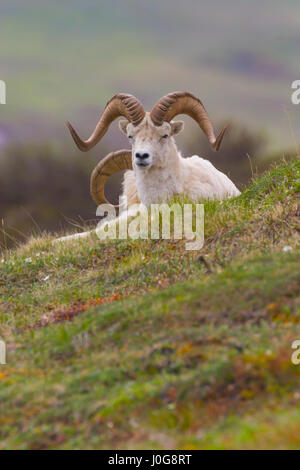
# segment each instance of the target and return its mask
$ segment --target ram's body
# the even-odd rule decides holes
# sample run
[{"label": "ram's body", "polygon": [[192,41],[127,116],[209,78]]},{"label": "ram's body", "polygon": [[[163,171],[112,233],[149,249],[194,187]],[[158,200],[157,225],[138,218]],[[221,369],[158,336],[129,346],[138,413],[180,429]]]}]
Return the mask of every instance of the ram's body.
[{"label": "ram's body", "polygon": [[231,180],[223,173],[218,170],[207,160],[196,155],[189,158],[182,158],[180,155],[180,167],[181,173],[169,178],[167,172],[158,172],[154,170],[145,178],[140,178],[140,185],[139,185],[141,197],[139,197],[135,173],[131,170],[127,170],[124,176],[123,189],[121,197],[122,207],[126,207],[125,200],[128,206],[139,203],[142,199],[146,205],[160,201],[167,201],[176,195],[181,194],[185,194],[194,202],[204,199],[223,199],[238,196],[240,192]]}]

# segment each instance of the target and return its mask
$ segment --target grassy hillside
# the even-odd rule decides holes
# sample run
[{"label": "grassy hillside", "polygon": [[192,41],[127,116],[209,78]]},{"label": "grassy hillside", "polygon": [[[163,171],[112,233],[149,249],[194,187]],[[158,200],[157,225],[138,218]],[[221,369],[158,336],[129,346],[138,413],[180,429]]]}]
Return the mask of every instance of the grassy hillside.
[{"label": "grassy hillside", "polygon": [[61,448],[175,448],[186,449],[219,448],[300,448],[300,367],[291,363],[291,343],[300,337],[300,250],[299,245],[300,221],[300,161],[295,159],[290,162],[283,162],[255,181],[239,198],[229,201],[205,203],[206,242],[201,252],[186,252],[183,241],[118,241],[101,243],[96,237],[52,246],[50,236],[37,239],[13,252],[7,253],[0,264],[0,307],[1,337],[6,340],[8,351],[7,365],[0,367],[0,448],[41,449]]},{"label": "grassy hillside", "polygon": [[7,82],[7,105],[1,108],[1,127],[12,137],[19,138],[53,135],[56,131],[63,135],[65,119],[72,119],[86,134],[90,132],[104,104],[116,92],[123,91],[137,94],[149,108],[162,94],[178,89],[188,89],[203,99],[214,119],[233,118],[257,129],[266,129],[271,135],[272,146],[280,148],[290,144],[289,125],[285,111],[289,111],[294,126],[297,130],[297,108],[291,104],[291,83],[298,78],[299,14],[296,0],[281,1],[253,0],[247,3],[236,0],[214,0],[198,2],[194,0],[153,0],[149,2],[134,0],[97,1],[93,0],[80,1],[2,0],[0,7],[0,78]]}]

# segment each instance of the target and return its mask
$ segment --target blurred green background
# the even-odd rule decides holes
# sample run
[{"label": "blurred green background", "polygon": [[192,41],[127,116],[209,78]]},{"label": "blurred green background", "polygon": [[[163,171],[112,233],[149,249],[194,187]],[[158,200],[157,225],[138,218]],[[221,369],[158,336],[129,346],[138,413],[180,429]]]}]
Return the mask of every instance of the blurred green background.
[{"label": "blurred green background", "polygon": [[[0,106],[0,211],[2,230],[1,242],[2,248],[24,238],[30,233],[47,229],[59,231],[70,228],[70,219],[78,226],[95,219],[95,207],[89,196],[89,174],[95,163],[109,151],[127,146],[126,138],[113,126],[95,151],[87,155],[75,150],[64,123],[69,118],[82,136],[90,135],[105,104],[112,95],[120,91],[135,94],[149,110],[162,94],[177,90],[188,90],[202,99],[218,129],[224,121],[233,123],[222,150],[217,156],[211,154],[195,123],[188,119],[186,129],[178,141],[184,155],[195,153],[208,157],[220,169],[229,174],[240,187],[248,182],[253,171],[262,171],[274,160],[296,152],[299,129],[299,107],[291,104],[291,83],[299,77],[300,6],[298,0],[204,0],[153,0],[149,1],[137,0],[51,0],[0,0],[0,78],[7,84],[7,104]],[[108,195],[116,201],[120,177],[116,177],[110,186]]]}]

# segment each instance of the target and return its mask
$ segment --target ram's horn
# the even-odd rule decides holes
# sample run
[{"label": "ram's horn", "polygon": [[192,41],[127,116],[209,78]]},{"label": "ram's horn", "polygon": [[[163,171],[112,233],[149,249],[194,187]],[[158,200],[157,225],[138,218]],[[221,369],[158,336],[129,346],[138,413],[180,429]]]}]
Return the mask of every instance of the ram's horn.
[{"label": "ram's horn", "polygon": [[153,123],[157,126],[161,126],[164,121],[169,122],[177,115],[182,114],[188,115],[196,121],[207,137],[210,144],[213,150],[217,151],[219,148],[227,128],[227,126],[223,128],[218,137],[216,139],[214,132],[213,125],[204,106],[200,100],[188,92],[175,92],[163,96],[156,104],[153,108],[150,114]]},{"label": "ram's horn", "polygon": [[120,116],[123,116],[135,126],[137,126],[143,119],[145,115],[145,112],[143,107],[139,100],[133,96],[128,94],[117,94],[107,103],[102,115],[94,131],[88,140],[85,141],[81,139],[75,130],[69,122],[66,123],[74,140],[78,148],[82,151],[86,152],[96,145],[101,139],[107,131],[109,126],[114,120]]},{"label": "ram's horn", "polygon": [[[132,170],[132,152],[129,150],[120,150],[109,154],[102,160],[98,164],[93,171],[91,176],[90,185],[90,189],[91,195],[98,207],[101,204],[110,204],[107,200],[105,196],[105,185],[110,176],[119,171],[128,169]],[[114,206],[116,210],[120,206]]]}]

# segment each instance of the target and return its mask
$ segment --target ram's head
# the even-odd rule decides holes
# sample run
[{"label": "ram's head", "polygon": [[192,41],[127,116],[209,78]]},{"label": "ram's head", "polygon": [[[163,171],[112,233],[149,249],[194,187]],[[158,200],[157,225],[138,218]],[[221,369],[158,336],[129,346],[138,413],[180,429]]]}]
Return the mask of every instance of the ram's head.
[{"label": "ram's head", "polygon": [[212,123],[201,101],[188,92],[175,92],[164,96],[156,104],[150,113],[146,113],[142,105],[134,96],[126,94],[117,94],[108,102],[100,119],[91,137],[87,141],[82,140],[69,122],[67,124],[71,134],[78,148],[82,151],[86,152],[96,145],[104,135],[113,121],[121,116],[126,117],[119,124],[121,131],[127,135],[132,144],[132,149],[113,152],[104,158],[93,171],[91,178],[91,194],[97,205],[107,202],[104,192],[104,187],[107,180],[112,174],[120,170],[131,169],[140,170],[149,168],[154,164],[163,163],[159,160],[167,159],[169,139],[183,128],[183,122],[171,120],[176,116],[182,114],[188,115],[196,121],[207,137],[213,150],[218,151],[227,127],[224,127],[216,139]]}]

